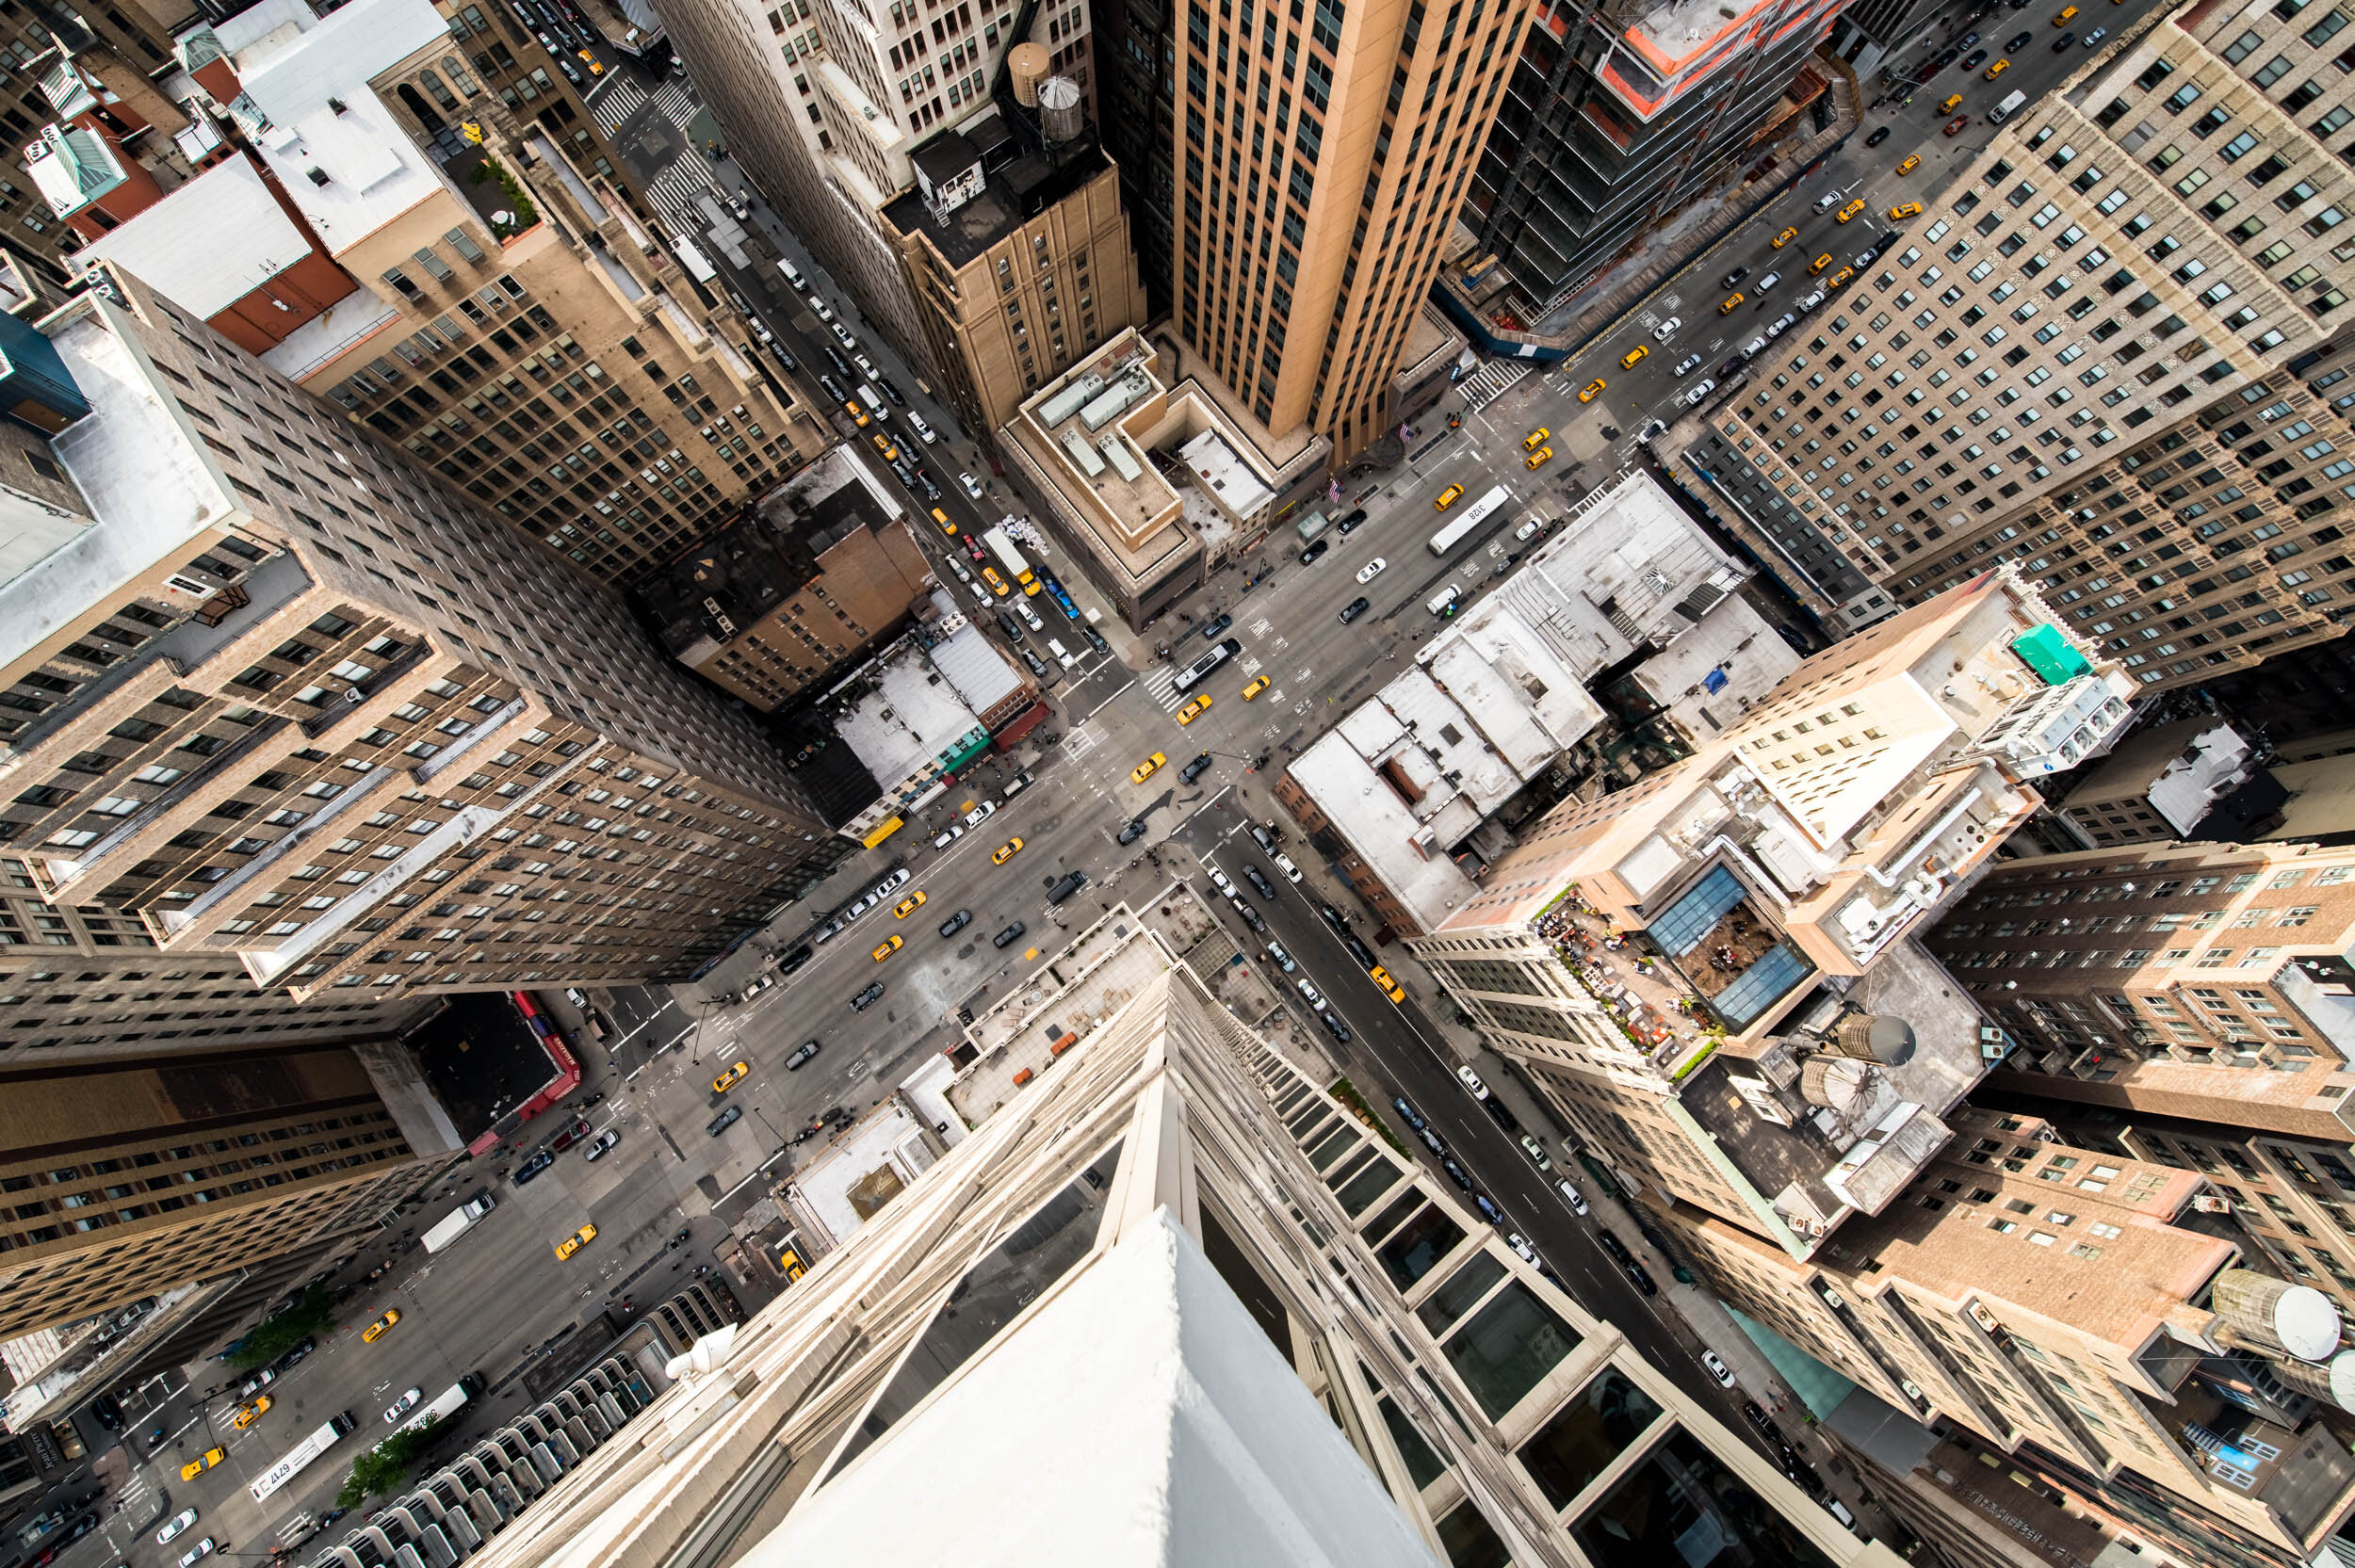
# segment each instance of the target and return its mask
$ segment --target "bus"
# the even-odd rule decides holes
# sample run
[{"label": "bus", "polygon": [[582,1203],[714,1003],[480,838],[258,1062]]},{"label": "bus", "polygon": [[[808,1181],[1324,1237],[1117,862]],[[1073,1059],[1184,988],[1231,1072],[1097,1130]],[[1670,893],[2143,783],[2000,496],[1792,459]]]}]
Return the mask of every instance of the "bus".
[{"label": "bus", "polygon": [[402,1423],[399,1430],[419,1431],[431,1422],[451,1416],[463,1408],[480,1389],[480,1380],[470,1374],[418,1409],[410,1419]]},{"label": "bus", "polygon": [[983,531],[983,542],[995,556],[1008,576],[1020,585],[1025,595],[1036,595],[1043,587],[1003,526],[995,526]]},{"label": "bus", "polygon": [[349,1413],[341,1413],[332,1417],[268,1469],[263,1476],[249,1484],[249,1491],[256,1502],[265,1501],[333,1446],[344,1435],[354,1430],[356,1423]]},{"label": "bus", "polygon": [[1511,498],[1508,490],[1501,485],[1492,488],[1466,509],[1455,520],[1432,536],[1428,545],[1435,556],[1444,557],[1478,526],[1495,514]]}]

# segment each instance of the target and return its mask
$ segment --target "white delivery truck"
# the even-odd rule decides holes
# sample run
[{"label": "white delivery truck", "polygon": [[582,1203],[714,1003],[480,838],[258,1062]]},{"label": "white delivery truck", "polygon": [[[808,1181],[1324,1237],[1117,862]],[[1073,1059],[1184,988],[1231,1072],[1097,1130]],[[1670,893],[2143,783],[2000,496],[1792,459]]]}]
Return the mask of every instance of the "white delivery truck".
[{"label": "white delivery truck", "polygon": [[1989,111],[1987,119],[1990,124],[2001,125],[2024,104],[2026,96],[2023,91],[2015,90],[2003,99],[1995,107]]},{"label": "white delivery truck", "polygon": [[429,1253],[436,1253],[444,1250],[476,1224],[495,1206],[495,1201],[484,1188],[479,1190],[423,1235],[422,1243]]}]

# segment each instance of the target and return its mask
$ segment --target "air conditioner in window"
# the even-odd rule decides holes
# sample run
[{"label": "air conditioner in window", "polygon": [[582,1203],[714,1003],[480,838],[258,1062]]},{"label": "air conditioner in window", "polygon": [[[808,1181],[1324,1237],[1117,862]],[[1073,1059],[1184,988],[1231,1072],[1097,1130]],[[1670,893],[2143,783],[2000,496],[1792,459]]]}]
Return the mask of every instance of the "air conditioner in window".
[{"label": "air conditioner in window", "polygon": [[354,686],[347,687],[343,700],[349,703],[356,704],[364,701],[366,694],[361,687]]},{"label": "air conditioner in window", "polygon": [[208,599],[219,591],[218,588],[192,577],[181,574],[174,574],[168,577],[166,586],[176,593],[187,595],[199,602]]}]

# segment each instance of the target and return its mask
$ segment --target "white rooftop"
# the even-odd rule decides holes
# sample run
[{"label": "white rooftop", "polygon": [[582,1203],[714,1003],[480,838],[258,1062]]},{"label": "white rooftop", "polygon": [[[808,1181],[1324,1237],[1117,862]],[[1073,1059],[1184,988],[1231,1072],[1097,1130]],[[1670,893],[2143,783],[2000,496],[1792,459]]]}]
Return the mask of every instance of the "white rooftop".
[{"label": "white rooftop", "polygon": [[309,236],[288,217],[249,158],[232,157],[185,183],[157,202],[89,243],[76,256],[76,266],[110,259],[195,316],[209,318],[315,251]]},{"label": "white rooftop", "polygon": [[1437,1559],[1190,1237],[1162,1208],[1069,1277],[1045,1303],[952,1377],[930,1403],[893,1426],[850,1466],[799,1500],[787,1521],[739,1560],[739,1568],[782,1568],[954,1563],[964,1568],[1215,1568],[1280,1563],[1291,1568],[1437,1568]]},{"label": "white rooftop", "polygon": [[5,516],[13,537],[0,554],[0,664],[7,664],[63,627],[127,580],[147,574],[165,554],[211,530],[240,509],[228,483],[178,409],[160,393],[146,362],[105,318],[115,307],[88,293],[45,324],[46,331],[92,412],[53,439],[52,449],[88,500],[91,522],[44,509],[37,520],[16,508]]},{"label": "white rooftop", "polygon": [[895,1100],[887,1100],[865,1116],[796,1171],[792,1179],[793,1206],[805,1221],[815,1220],[829,1244],[838,1246],[903,1188],[913,1184],[935,1160],[923,1128],[907,1107]]},{"label": "white rooftop", "polygon": [[1705,740],[1734,725],[1749,706],[1761,702],[1801,660],[1781,635],[1737,592],[1707,612],[1694,631],[1642,662],[1633,672],[1634,681],[1697,740]]},{"label": "white rooftop", "polygon": [[1378,701],[1368,701],[1292,760],[1286,771],[1331,822],[1333,827],[1425,929],[1434,929],[1478,892],[1478,885],[1447,856],[1435,835],[1357,747],[1360,742],[1383,741],[1385,747],[1405,738],[1405,732]]},{"label": "white rooftop", "polygon": [[[353,0],[321,19],[301,0],[266,0],[217,24],[214,30],[238,73],[243,95],[234,106],[288,196],[333,251],[346,251],[438,190],[460,196],[367,85],[370,78],[429,45],[448,40],[448,24],[429,0]],[[313,169],[327,176],[325,186],[313,180]]]},{"label": "white rooftop", "polygon": [[1468,634],[1490,619],[1511,615],[1582,682],[1626,657],[1643,643],[1667,647],[1751,574],[1721,552],[1654,479],[1637,470],[1586,495],[1523,564],[1458,622]]},{"label": "white rooftop", "polygon": [[886,792],[952,749],[955,743],[980,726],[978,719],[946,681],[934,681],[918,647],[906,640],[872,668],[867,690],[844,709],[834,724],[836,731]]},{"label": "white rooftop", "polygon": [[260,357],[268,365],[291,380],[300,380],[359,343],[400,319],[399,309],[366,288],[357,288],[305,323]]},{"label": "white rooftop", "polygon": [[945,614],[934,628],[951,627],[930,649],[931,662],[973,714],[983,715],[1021,688],[1024,677],[1013,668],[1008,658],[963,611],[946,589],[934,589],[930,596]]},{"label": "white rooftop", "polygon": [[1234,518],[1251,522],[1274,499],[1274,495],[1216,429],[1205,429],[1182,445],[1178,453],[1200,485]]}]

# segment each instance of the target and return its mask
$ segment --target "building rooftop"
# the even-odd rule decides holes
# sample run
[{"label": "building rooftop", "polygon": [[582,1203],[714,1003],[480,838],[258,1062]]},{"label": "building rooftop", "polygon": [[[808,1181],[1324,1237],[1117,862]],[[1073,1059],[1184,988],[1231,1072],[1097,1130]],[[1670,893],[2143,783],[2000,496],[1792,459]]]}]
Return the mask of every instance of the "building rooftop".
[{"label": "building rooftop", "polygon": [[1151,572],[1151,562],[1187,544],[1185,532],[1175,526],[1179,496],[1139,440],[1164,410],[1165,391],[1151,368],[1151,349],[1132,331],[1124,331],[1028,401],[1017,418],[1038,435],[1043,457],[1052,464],[1057,485],[1067,493],[1087,494],[1116,532],[1111,542],[1134,559],[1140,575]]},{"label": "building rooftop", "polygon": [[950,685],[934,676],[920,647],[910,639],[865,668],[856,678],[865,687],[841,704],[834,722],[835,731],[886,790],[926,766],[966,748],[982,722]]},{"label": "building rooftop", "polygon": [[2248,780],[2253,770],[2251,747],[2230,724],[2203,718],[2153,726],[2128,736],[2077,784],[2064,808],[2128,798],[2145,799],[2180,836],[2189,835],[2213,806]]},{"label": "building rooftop", "polygon": [[365,288],[356,288],[299,327],[260,357],[273,369],[291,380],[300,380],[375,333],[398,323],[402,318],[398,307]]},{"label": "building rooftop", "polygon": [[684,658],[701,647],[723,644],[822,574],[818,560],[830,547],[861,528],[881,529],[905,513],[900,502],[869,467],[860,449],[838,442],[760,498],[748,516],[695,543],[650,575],[638,590],[658,626],[666,650]]},{"label": "building rooftop", "polygon": [[1722,552],[1648,474],[1638,469],[1599,488],[1576,503],[1543,543],[1459,622],[1473,626],[1489,618],[1511,614],[1581,683],[1642,647],[1667,648],[1749,577],[1749,572]]},{"label": "building rooftop", "polygon": [[975,715],[983,715],[1024,687],[1024,676],[977,624],[966,617],[948,590],[935,588],[929,595],[942,616],[929,625],[928,634],[933,639],[927,652],[934,668]]},{"label": "building rooftop", "polygon": [[[1425,929],[1437,929],[1451,912],[1478,892],[1476,883],[1445,853],[1448,847],[1430,844],[1424,827],[1405,800],[1351,740],[1346,720],[1293,758],[1285,771],[1332,823],[1333,827]],[[1370,714],[1359,734],[1374,727],[1378,716]],[[1351,717],[1377,707],[1370,701]]]},{"label": "building rooftop", "polygon": [[230,57],[243,92],[230,110],[242,121],[283,188],[325,242],[339,254],[361,242],[440,189],[465,199],[410,137],[368,84],[371,78],[428,46],[448,42],[448,24],[428,0],[354,0],[321,18],[302,0],[265,0],[215,24],[213,31]]},{"label": "building rooftop", "polygon": [[128,579],[144,574],[165,555],[216,528],[242,509],[225,476],[160,388],[147,362],[106,319],[116,307],[88,293],[45,322],[43,331],[90,411],[54,438],[51,450],[81,491],[89,509],[88,519],[40,509],[18,509],[11,537],[0,550],[0,664],[13,660],[66,626]]},{"label": "building rooftop", "polygon": [[2265,840],[2291,842],[2309,841],[2331,844],[2344,843],[2355,831],[2355,769],[2341,756],[2276,766],[2269,771],[2288,795],[2282,808],[2282,825],[2261,835]]},{"label": "building rooftop", "polygon": [[1171,954],[1125,903],[1116,903],[1043,963],[1017,977],[998,1003],[965,1026],[966,1045],[958,1049],[961,1073],[945,1096],[969,1127],[976,1126],[1022,1091],[1022,1086],[1053,1068],[1057,1045],[1067,1034],[1082,1041],[1155,978],[1174,967]]},{"label": "building rooftop", "polygon": [[1629,677],[1637,688],[1661,706],[1685,734],[1699,740],[1721,733],[1799,665],[1800,656],[1739,592],[1707,612],[1693,631],[1640,663]]},{"label": "building rooftop", "polygon": [[875,1107],[793,1172],[788,1194],[798,1219],[820,1233],[817,1238],[824,1247],[837,1246],[932,1166],[936,1156],[930,1131],[909,1106],[893,1097]]},{"label": "building rooftop", "polygon": [[209,318],[316,251],[312,239],[287,215],[250,158],[235,155],[186,182],[158,202],[88,243],[74,257],[78,267],[110,259],[169,299],[198,316]]},{"label": "building rooftop", "polygon": [[964,125],[940,132],[911,148],[907,156],[920,175],[937,186],[954,181],[977,164],[983,166],[983,188],[942,213],[926,202],[920,186],[905,192],[883,207],[883,216],[901,234],[923,234],[953,269],[961,269],[1003,238],[1111,168],[1093,133],[1067,143],[1045,144],[1040,151],[1024,152],[1002,130],[994,108]]}]

